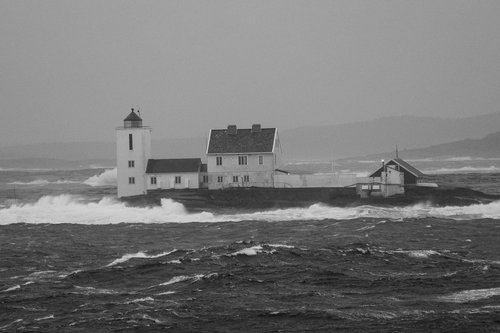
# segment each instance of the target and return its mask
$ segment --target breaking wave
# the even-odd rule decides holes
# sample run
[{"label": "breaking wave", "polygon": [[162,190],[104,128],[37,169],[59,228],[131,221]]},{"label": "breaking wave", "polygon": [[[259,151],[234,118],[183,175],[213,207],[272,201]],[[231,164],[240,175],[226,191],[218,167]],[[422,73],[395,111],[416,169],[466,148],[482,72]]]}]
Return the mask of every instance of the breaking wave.
[{"label": "breaking wave", "polygon": [[177,251],[175,248],[174,250],[157,254],[153,255],[146,254],[146,253],[142,251],[132,254],[126,254],[107,265],[107,267],[115,266],[115,265],[123,263],[132,259],[152,259],[157,258],[171,254]]},{"label": "breaking wave", "polygon": [[8,185],[33,186],[43,186],[53,184],[59,184],[57,185],[66,184],[72,184],[81,183],[77,181],[65,180],[50,181],[43,179],[37,179],[29,182],[20,182],[18,181],[7,183]]},{"label": "breaking wave", "polygon": [[102,186],[112,186],[117,184],[117,169],[115,168],[113,169],[105,170],[104,172],[98,175],[95,175],[89,178],[83,182],[85,184],[93,187]]},{"label": "breaking wave", "polygon": [[458,220],[488,218],[500,218],[500,201],[493,202],[488,204],[479,204],[468,206],[457,206],[435,207],[428,204],[421,204],[403,207],[395,207],[363,206],[342,208],[316,204],[306,208],[297,208],[283,209],[236,214],[216,214],[208,212],[194,213],[188,213],[183,205],[170,199],[162,199],[161,206],[149,207],[131,207],[110,197],[106,197],[97,202],[89,202],[78,196],[65,194],[56,196],[44,196],[34,203],[22,204],[14,203],[7,207],[0,209],[0,224],[25,223],[46,223],[105,224],[128,223],[172,223],[205,222],[258,221],[287,221],[310,220],[339,219],[345,220],[361,218],[386,218],[396,220],[411,218],[424,218],[429,217],[446,218]]},{"label": "breaking wave", "polygon": [[500,288],[492,288],[488,289],[483,289],[467,290],[443,296],[438,297],[438,300],[445,302],[459,303],[463,303],[476,301],[500,295]]},{"label": "breaking wave", "polygon": [[495,173],[500,172],[500,168],[496,166],[475,167],[471,166],[463,166],[465,167],[455,168],[448,168],[430,169],[424,170],[424,173],[429,174],[451,174],[472,173]]}]

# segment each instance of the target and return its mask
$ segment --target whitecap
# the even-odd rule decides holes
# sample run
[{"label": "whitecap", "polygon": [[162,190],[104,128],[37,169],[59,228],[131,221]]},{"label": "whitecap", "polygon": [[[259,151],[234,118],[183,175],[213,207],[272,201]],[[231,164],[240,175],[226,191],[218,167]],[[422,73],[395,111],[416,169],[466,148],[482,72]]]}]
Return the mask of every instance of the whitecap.
[{"label": "whitecap", "polygon": [[77,294],[92,295],[98,294],[102,294],[109,295],[116,294],[119,292],[109,289],[99,288],[91,287],[87,287],[75,286],[75,290],[76,289],[79,291],[75,293]]},{"label": "whitecap", "polygon": [[45,320],[54,319],[54,315],[53,314],[45,317],[37,318],[36,317],[35,321],[41,321]]},{"label": "whitecap", "polygon": [[19,285],[15,285],[15,286],[8,288],[2,291],[0,291],[0,293],[5,293],[21,289],[21,286]]},{"label": "whitecap", "polygon": [[438,301],[457,303],[464,303],[488,298],[500,295],[500,287],[496,288],[483,289],[467,290],[447,295],[437,297]]},{"label": "whitecap", "polygon": [[258,254],[259,253],[263,252],[263,247],[259,245],[260,246],[255,246],[248,248],[243,249],[230,254],[227,256],[236,256],[241,255],[254,256]]},{"label": "whitecap", "polygon": [[426,174],[451,174],[474,173],[495,173],[500,172],[500,168],[492,165],[492,166],[477,167],[471,166],[466,166],[455,168],[445,168],[431,169],[427,169],[423,171]]},{"label": "whitecap", "polygon": [[266,244],[267,246],[277,248],[287,248],[292,249],[290,248],[295,248],[294,246],[281,244]]},{"label": "whitecap", "polygon": [[159,286],[162,286],[169,285],[177,283],[191,280],[196,281],[198,281],[204,277],[206,275],[200,274],[196,274],[198,275],[188,276],[180,275],[182,276],[176,276],[170,279],[169,281],[159,284]]},{"label": "whitecap", "polygon": [[167,263],[172,264],[181,264],[181,261],[177,259],[178,260],[172,260],[167,262]]},{"label": "whitecap", "polygon": [[391,251],[388,253],[402,253],[414,258],[427,258],[432,255],[442,255],[438,252],[433,250],[399,250],[395,251]]},{"label": "whitecap", "polygon": [[177,251],[175,248],[174,250],[153,255],[149,255],[142,251],[136,252],[138,253],[126,254],[122,256],[122,257],[115,260],[107,265],[105,266],[109,267],[128,261],[132,259],[151,259],[158,258],[164,256],[166,256]]},{"label": "whitecap", "polygon": [[95,175],[89,178],[83,182],[85,184],[93,187],[104,186],[115,186],[117,183],[117,170],[115,167],[114,169],[106,170],[100,174],[99,175]]},{"label": "whitecap", "polygon": [[154,302],[155,300],[151,297],[143,297],[145,298],[140,298],[136,299],[126,302],[126,304],[138,303],[149,302]]},{"label": "whitecap", "polygon": [[423,203],[404,207],[383,207],[366,205],[354,207],[332,207],[321,204],[315,204],[305,208],[295,208],[260,211],[238,214],[215,214],[207,212],[193,213],[188,213],[183,205],[170,199],[161,199],[161,206],[149,207],[129,207],[124,203],[110,197],[106,197],[97,202],[86,202],[82,197],[66,194],[55,196],[44,196],[34,203],[14,203],[8,207],[0,209],[0,224],[25,223],[47,223],[104,224],[129,223],[178,223],[201,222],[273,221],[289,221],[334,219],[345,220],[363,218],[377,218],[403,221],[409,218],[425,218],[432,217],[453,219],[457,220],[487,218],[500,218],[500,200],[486,204],[478,204],[467,206],[457,206],[435,207],[427,203]]}]

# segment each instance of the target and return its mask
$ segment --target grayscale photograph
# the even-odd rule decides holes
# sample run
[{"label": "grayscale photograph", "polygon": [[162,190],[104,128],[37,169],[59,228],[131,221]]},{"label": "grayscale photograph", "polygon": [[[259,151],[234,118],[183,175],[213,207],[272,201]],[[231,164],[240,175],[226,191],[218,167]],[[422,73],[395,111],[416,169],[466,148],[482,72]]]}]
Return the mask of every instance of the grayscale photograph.
[{"label": "grayscale photograph", "polygon": [[500,332],[500,1],[496,0],[150,0],[0,0],[0,332]]}]

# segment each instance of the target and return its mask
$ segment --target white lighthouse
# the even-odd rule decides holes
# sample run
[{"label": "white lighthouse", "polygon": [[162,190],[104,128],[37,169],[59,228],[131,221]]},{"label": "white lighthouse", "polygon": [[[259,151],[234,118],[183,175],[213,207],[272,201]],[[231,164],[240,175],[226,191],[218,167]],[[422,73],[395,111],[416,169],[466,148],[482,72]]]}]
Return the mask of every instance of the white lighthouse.
[{"label": "white lighthouse", "polygon": [[116,128],[117,146],[117,196],[122,197],[146,194],[147,190],[146,174],[145,173],[148,161],[151,157],[151,128],[142,126],[142,120],[138,114],[132,109],[131,113],[124,119],[124,126]]}]

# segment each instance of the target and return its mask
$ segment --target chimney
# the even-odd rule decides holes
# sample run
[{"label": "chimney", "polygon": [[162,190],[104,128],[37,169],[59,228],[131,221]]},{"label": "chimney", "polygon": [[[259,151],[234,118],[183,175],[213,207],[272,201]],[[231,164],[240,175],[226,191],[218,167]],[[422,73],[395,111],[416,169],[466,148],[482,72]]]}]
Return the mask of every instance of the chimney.
[{"label": "chimney", "polygon": [[253,124],[252,127],[252,133],[262,132],[261,131],[261,125],[259,124]]},{"label": "chimney", "polygon": [[230,135],[236,135],[237,133],[237,126],[235,125],[228,125],[227,129],[227,133]]}]

